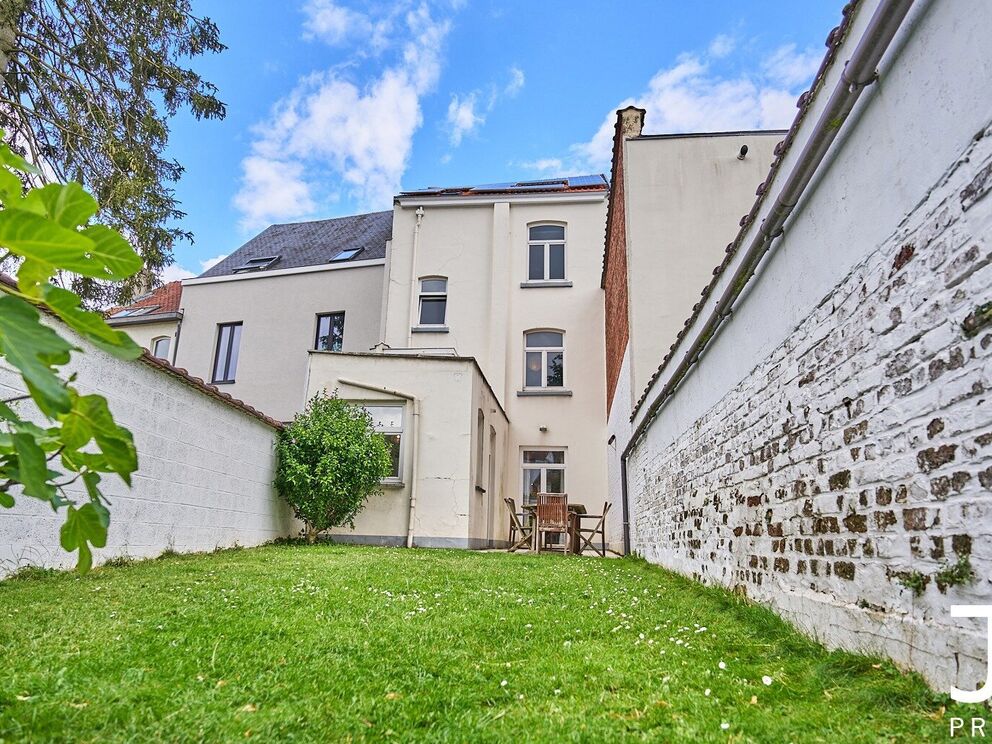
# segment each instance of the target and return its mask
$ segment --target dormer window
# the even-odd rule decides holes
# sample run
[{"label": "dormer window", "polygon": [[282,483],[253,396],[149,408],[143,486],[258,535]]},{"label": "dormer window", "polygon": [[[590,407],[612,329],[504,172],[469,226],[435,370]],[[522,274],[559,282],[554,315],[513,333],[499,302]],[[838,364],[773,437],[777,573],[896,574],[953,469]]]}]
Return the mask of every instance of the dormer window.
[{"label": "dormer window", "polygon": [[260,257],[249,259],[242,265],[234,269],[232,273],[244,273],[264,270],[276,263],[280,258],[280,256],[268,256],[266,257]]},{"label": "dormer window", "polygon": [[355,249],[347,249],[337,254],[330,262],[337,262],[350,260],[364,251],[364,248],[357,248]]}]

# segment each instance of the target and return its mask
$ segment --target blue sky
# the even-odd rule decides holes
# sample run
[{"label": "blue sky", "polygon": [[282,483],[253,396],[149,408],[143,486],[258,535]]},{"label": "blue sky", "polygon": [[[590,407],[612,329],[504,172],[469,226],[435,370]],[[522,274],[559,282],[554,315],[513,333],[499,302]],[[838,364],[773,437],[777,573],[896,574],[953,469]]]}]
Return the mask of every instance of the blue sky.
[{"label": "blue sky", "polygon": [[194,0],[194,10],[218,23],[227,52],[193,62],[205,78],[217,84],[229,111],[223,122],[202,122],[183,114],[172,120],[169,152],[187,171],[176,189],[196,244],[180,244],[165,279],[196,275],[269,224],[387,209],[396,190],[436,185],[457,185],[608,171],[614,110],[631,102],[647,109],[645,130],[651,133],[787,127],[795,113],[794,101],[806,87],[823,54],[826,35],[839,20],[842,1],[671,2],[418,0],[378,3],[331,0],[264,1]]}]

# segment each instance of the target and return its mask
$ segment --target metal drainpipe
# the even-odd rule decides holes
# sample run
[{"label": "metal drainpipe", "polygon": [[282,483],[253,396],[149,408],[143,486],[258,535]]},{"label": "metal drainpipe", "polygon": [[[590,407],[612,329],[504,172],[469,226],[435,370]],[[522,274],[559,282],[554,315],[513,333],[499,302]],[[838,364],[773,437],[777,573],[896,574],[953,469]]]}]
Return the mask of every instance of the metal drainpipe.
[{"label": "metal drainpipe", "polygon": [[422,205],[415,211],[416,219],[411,256],[410,283],[409,323],[407,347],[412,349],[413,343],[413,327],[418,324],[415,322],[418,291],[416,284],[417,279],[416,274],[416,266],[420,235],[421,226],[425,212]]},{"label": "metal drainpipe", "polygon": [[625,556],[630,554],[630,536],[629,517],[628,494],[627,463],[627,455],[625,453],[621,455],[621,483],[623,534],[623,553]]},{"label": "metal drainpipe", "polygon": [[413,439],[411,448],[412,468],[408,514],[408,522],[406,544],[406,548],[412,548],[414,539],[414,521],[416,506],[417,485],[419,474],[418,456],[420,423],[420,402],[416,396],[383,386],[371,385],[339,377],[337,382],[361,389],[388,394],[411,401],[413,406]]},{"label": "metal drainpipe", "polygon": [[866,30],[846,64],[840,80],[831,95],[796,163],[791,170],[768,215],[749,244],[738,267],[680,363],[655,399],[634,431],[621,456],[622,474],[622,502],[625,525],[625,552],[628,547],[629,537],[626,465],[627,458],[660,408],[674,392],[727,318],[731,316],[733,304],[743,291],[764,256],[771,248],[772,241],[782,233],[785,221],[792,213],[864,89],[877,79],[876,68],[912,6],[913,0],[882,0],[869,22]]}]

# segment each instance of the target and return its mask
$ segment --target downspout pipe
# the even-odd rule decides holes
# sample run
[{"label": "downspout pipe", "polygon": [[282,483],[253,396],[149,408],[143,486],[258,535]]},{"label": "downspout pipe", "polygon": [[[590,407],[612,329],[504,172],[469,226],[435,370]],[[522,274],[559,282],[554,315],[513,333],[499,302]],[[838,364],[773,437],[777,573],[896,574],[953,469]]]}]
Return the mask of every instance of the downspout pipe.
[{"label": "downspout pipe", "polygon": [[373,385],[343,378],[338,378],[338,383],[361,389],[390,395],[411,401],[413,409],[413,433],[411,450],[412,466],[407,526],[406,547],[412,549],[414,541],[414,530],[417,488],[419,476],[419,462],[418,458],[420,425],[420,402],[417,396],[394,389],[382,386]]},{"label": "downspout pipe", "polygon": [[421,227],[425,211],[423,206],[419,206],[415,213],[416,217],[410,263],[410,287],[409,320],[407,347],[412,349],[413,343],[413,327],[418,324],[416,320],[417,302],[419,291],[417,284],[417,260],[420,238]]},{"label": "downspout pipe", "polygon": [[[623,484],[623,511],[627,514],[626,460],[657,413],[686,376],[725,321],[731,316],[734,303],[743,292],[765,254],[771,249],[773,240],[782,234],[784,224],[794,210],[863,91],[877,79],[877,67],[911,8],[914,0],[882,0],[873,14],[863,35],[846,64],[841,76],[804,147],[777,196],[769,213],[746,248],[743,257],[683,358],[648,409],[633,433],[621,457]],[[625,530],[625,549],[630,538]]]}]

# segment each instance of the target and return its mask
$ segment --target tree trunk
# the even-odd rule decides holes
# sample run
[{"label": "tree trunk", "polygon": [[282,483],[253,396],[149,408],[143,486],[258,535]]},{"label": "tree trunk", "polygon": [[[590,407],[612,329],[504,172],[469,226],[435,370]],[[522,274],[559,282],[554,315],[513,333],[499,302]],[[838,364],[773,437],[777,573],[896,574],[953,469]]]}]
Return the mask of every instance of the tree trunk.
[{"label": "tree trunk", "polygon": [[311,545],[315,544],[317,538],[318,532],[314,529],[312,525],[308,524],[306,526],[306,535],[307,543]]}]

